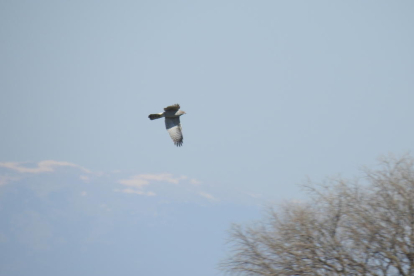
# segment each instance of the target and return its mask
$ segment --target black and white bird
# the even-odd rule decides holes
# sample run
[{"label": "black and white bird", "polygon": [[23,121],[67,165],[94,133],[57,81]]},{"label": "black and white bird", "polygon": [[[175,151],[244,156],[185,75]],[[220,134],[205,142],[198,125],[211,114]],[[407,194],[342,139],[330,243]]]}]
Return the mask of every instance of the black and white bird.
[{"label": "black and white bird", "polygon": [[181,129],[180,119],[179,117],[187,113],[183,112],[185,111],[180,110],[180,106],[179,104],[175,104],[164,108],[164,112],[155,114],[151,114],[147,117],[151,120],[157,119],[165,117],[165,122],[166,128],[175,145],[178,146],[182,146],[183,142],[182,127]]}]

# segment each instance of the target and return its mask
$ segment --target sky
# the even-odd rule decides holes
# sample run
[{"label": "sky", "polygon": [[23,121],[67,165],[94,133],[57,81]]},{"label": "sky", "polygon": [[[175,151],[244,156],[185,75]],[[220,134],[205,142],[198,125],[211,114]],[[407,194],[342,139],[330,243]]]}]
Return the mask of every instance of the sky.
[{"label": "sky", "polygon": [[[0,246],[0,275],[181,275],[223,275],[216,266],[227,253],[226,240],[232,223],[252,223],[262,217],[264,206],[307,197],[299,186],[308,178],[317,182],[331,175],[356,176],[362,166],[373,166],[379,156],[390,153],[400,155],[413,150],[414,84],[414,3],[410,1],[321,1],[248,1],[244,0],[180,1],[4,1],[0,2]],[[174,147],[162,120],[149,121],[148,115],[178,102],[186,113],[181,117],[184,139],[183,147]]]}]

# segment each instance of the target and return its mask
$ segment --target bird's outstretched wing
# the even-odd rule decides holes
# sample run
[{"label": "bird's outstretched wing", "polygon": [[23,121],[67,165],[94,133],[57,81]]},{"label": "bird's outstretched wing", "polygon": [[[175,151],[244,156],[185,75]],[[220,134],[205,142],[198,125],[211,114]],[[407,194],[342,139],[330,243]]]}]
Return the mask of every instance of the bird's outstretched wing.
[{"label": "bird's outstretched wing", "polygon": [[170,106],[169,106],[165,108],[164,107],[164,111],[178,111],[180,109],[180,105],[179,104],[175,104]]},{"label": "bird's outstretched wing", "polygon": [[181,146],[183,143],[183,138],[181,126],[179,117],[166,117],[165,120],[166,128],[175,145],[177,146]]}]

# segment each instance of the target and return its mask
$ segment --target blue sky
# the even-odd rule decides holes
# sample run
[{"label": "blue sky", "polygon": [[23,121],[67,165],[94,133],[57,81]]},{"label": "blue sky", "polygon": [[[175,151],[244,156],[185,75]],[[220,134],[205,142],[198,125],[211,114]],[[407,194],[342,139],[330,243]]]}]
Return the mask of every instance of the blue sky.
[{"label": "blue sky", "polygon": [[[7,275],[54,275],[94,274],[111,275],[120,272],[125,275],[221,275],[214,267],[225,254],[226,231],[233,222],[239,223],[259,219],[261,206],[304,197],[298,185],[308,177],[317,181],[335,173],[353,177],[362,165],[373,165],[378,156],[389,153],[401,154],[412,150],[414,138],[412,125],[414,92],[414,4],[410,1],[373,1],[29,1],[0,1],[0,134],[0,260],[0,269],[7,269]],[[149,121],[147,115],[177,102],[187,114],[181,117],[185,144],[180,149],[174,146],[161,120]]]}]

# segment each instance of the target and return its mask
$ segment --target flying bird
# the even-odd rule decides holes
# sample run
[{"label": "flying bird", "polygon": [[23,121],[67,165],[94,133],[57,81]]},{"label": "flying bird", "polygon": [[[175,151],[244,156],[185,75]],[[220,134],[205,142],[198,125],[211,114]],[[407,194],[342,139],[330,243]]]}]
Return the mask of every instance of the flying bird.
[{"label": "flying bird", "polygon": [[184,114],[186,114],[184,111],[180,110],[180,106],[179,104],[175,104],[164,108],[164,112],[155,114],[151,114],[147,117],[151,120],[157,119],[165,117],[165,122],[166,128],[175,145],[178,146],[182,146],[183,142],[182,127],[181,129],[180,119],[179,117]]}]

